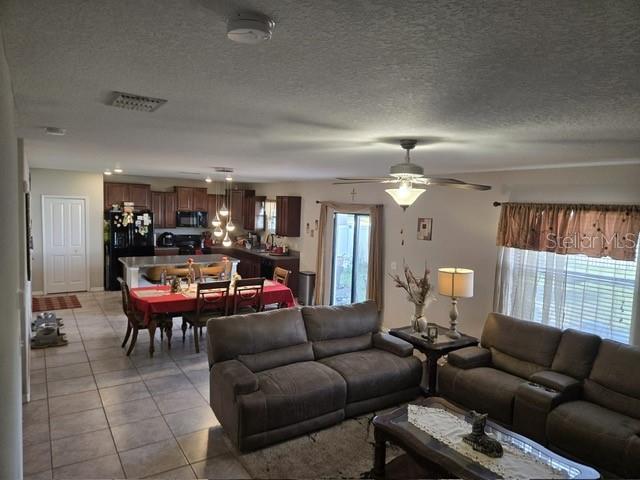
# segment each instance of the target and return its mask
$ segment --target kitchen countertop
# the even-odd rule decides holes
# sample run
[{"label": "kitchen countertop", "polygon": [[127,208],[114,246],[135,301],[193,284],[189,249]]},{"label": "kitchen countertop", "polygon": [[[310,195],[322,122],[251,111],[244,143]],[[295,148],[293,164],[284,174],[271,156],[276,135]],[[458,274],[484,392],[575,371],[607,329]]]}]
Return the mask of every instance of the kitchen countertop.
[{"label": "kitchen countertop", "polygon": [[160,266],[169,266],[187,264],[190,257],[197,264],[203,264],[222,263],[225,256],[231,263],[238,263],[240,260],[227,255],[219,254],[211,254],[207,255],[181,255],[159,256],[123,257],[118,260],[127,268],[136,268]]},{"label": "kitchen countertop", "polygon": [[289,255],[272,255],[268,252],[263,250],[252,249],[248,249],[240,247],[224,247],[216,245],[217,246],[210,247],[217,250],[222,248],[224,251],[228,251],[232,254],[233,252],[244,253],[249,254],[268,259],[273,260],[288,260],[299,259],[299,253],[294,251],[290,251]]}]

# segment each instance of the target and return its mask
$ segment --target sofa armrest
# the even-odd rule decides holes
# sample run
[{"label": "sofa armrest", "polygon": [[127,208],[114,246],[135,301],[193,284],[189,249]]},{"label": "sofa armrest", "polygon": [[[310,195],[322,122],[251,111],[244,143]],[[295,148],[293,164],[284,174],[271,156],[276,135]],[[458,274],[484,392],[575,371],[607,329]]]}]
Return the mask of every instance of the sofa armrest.
[{"label": "sofa armrest", "polygon": [[240,395],[256,392],[259,388],[259,384],[257,376],[243,364],[237,360],[229,360],[223,362],[214,364],[211,370],[212,379],[217,376],[222,384],[231,388],[234,398]]},{"label": "sofa armrest", "polygon": [[582,382],[570,376],[552,371],[539,371],[529,377],[530,381],[563,394],[564,398],[577,398],[581,392]]},{"label": "sofa armrest", "polygon": [[456,367],[463,369],[470,369],[482,367],[487,367],[491,365],[491,353],[488,349],[475,346],[468,347],[449,353],[447,359],[448,363]]},{"label": "sofa armrest", "polygon": [[565,401],[563,394],[550,388],[531,382],[524,382],[517,388],[514,402],[513,413],[513,429],[517,432],[522,434],[544,445],[548,443],[546,435],[546,419],[549,413],[557,406]]},{"label": "sofa armrest", "polygon": [[407,357],[412,355],[413,351],[413,345],[399,338],[386,333],[379,332],[373,335],[373,344],[374,348],[381,349],[402,357]]}]

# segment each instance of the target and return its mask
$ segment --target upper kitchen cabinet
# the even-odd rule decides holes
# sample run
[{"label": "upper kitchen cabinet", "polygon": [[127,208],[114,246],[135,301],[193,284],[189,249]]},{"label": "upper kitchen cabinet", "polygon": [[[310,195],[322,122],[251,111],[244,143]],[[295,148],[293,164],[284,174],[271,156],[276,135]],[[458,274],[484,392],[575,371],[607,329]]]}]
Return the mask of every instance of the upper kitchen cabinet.
[{"label": "upper kitchen cabinet", "polygon": [[164,198],[164,228],[176,228],[177,196],[176,192],[163,192]]},{"label": "upper kitchen cabinet", "polygon": [[152,200],[153,222],[155,228],[176,228],[176,212],[177,196],[175,192],[151,192]]},{"label": "upper kitchen cabinet", "polygon": [[297,196],[276,196],[276,229],[275,234],[279,236],[294,237],[300,237],[301,209],[301,197]]},{"label": "upper kitchen cabinet", "polygon": [[175,187],[175,190],[177,198],[177,211],[193,211],[193,189],[189,187]]},{"label": "upper kitchen cabinet", "polygon": [[243,226],[245,230],[250,231],[254,231],[256,228],[255,220],[256,222],[256,196],[254,190],[244,190],[243,201]]},{"label": "upper kitchen cabinet", "polygon": [[183,187],[176,186],[175,191],[177,198],[177,211],[207,211],[208,206],[207,197],[207,188]]},{"label": "upper kitchen cabinet", "polygon": [[193,211],[207,211],[208,207],[208,196],[207,198],[208,193],[206,188],[193,188]]},{"label": "upper kitchen cabinet", "polygon": [[115,204],[121,204],[124,202],[133,202],[135,210],[148,210],[152,208],[152,203],[150,185],[142,184],[119,183],[109,182],[104,182],[104,208],[109,209]]},{"label": "upper kitchen cabinet", "polygon": [[152,201],[153,223],[154,228],[161,228],[165,226],[165,211],[164,192],[151,192]]},{"label": "upper kitchen cabinet", "polygon": [[231,190],[229,193],[229,203],[228,207],[230,210],[230,216],[233,223],[240,227],[244,227],[244,208],[243,204],[244,198],[244,190]]}]

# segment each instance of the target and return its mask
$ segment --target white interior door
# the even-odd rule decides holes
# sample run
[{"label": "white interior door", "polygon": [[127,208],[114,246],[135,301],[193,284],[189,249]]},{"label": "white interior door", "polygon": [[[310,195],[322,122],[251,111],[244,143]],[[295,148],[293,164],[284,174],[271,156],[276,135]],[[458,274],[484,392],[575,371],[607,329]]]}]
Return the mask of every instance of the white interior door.
[{"label": "white interior door", "polygon": [[45,274],[45,293],[54,293],[80,291],[87,291],[87,269],[85,223],[85,200],[80,198],[50,197],[43,198],[43,235]]}]

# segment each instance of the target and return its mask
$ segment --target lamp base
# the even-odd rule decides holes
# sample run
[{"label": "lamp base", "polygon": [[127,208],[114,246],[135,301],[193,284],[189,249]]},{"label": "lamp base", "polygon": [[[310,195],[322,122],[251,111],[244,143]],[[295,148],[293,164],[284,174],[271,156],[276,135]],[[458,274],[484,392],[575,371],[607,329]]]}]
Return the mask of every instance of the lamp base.
[{"label": "lamp base", "polygon": [[458,315],[457,304],[457,298],[452,296],[452,308],[450,312],[450,328],[446,334],[449,338],[453,339],[457,339],[461,338],[461,334],[457,330],[457,319]]},{"label": "lamp base", "polygon": [[457,339],[461,338],[461,334],[456,330],[452,329],[450,329],[446,334],[447,337],[453,339]]}]

